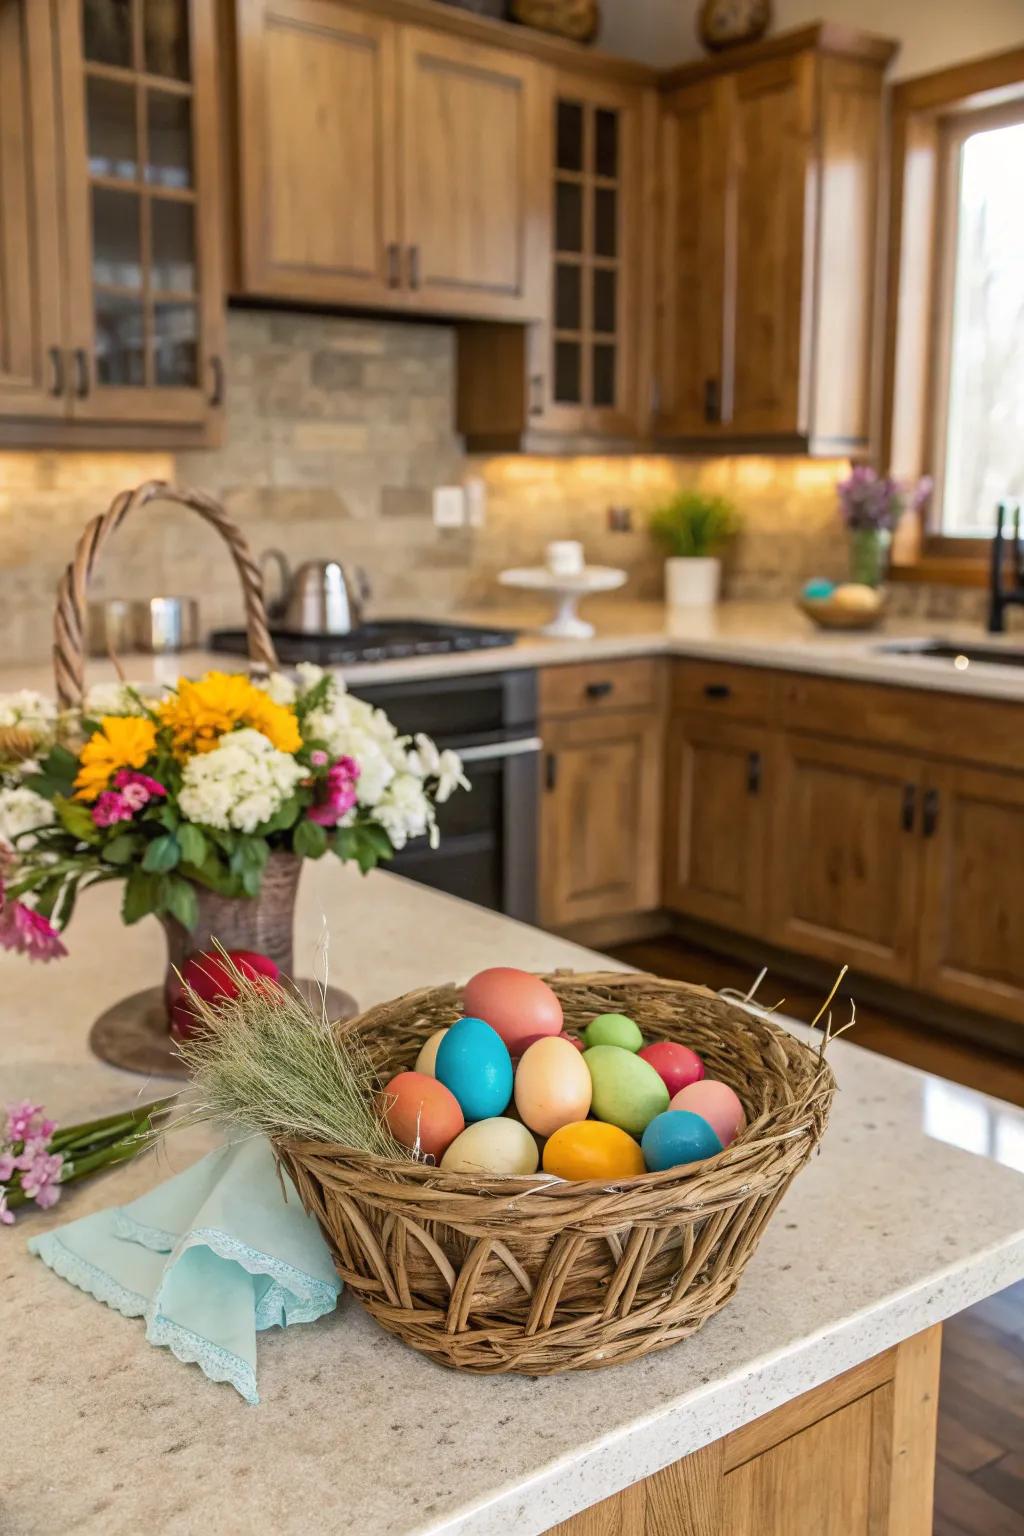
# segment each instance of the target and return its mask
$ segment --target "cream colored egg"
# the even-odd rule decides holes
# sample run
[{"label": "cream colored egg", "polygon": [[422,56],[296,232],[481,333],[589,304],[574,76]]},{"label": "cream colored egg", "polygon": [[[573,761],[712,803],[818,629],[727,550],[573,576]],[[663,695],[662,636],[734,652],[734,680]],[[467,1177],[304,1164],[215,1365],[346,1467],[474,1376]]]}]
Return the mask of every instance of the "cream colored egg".
[{"label": "cream colored egg", "polygon": [[505,1176],[528,1175],[537,1171],[539,1156],[537,1145],[529,1130],[520,1122],[504,1117],[495,1117],[479,1121],[467,1127],[448,1147],[441,1161],[441,1170],[449,1172]]},{"label": "cream colored egg", "polygon": [[446,1028],[442,1028],[430,1036],[422,1046],[416,1060],[415,1071],[436,1077],[435,1067],[437,1052],[442,1040],[448,1032]]},{"label": "cream colored egg", "polygon": [[842,607],[850,611],[874,611],[881,605],[881,594],[875,589],[863,584],[853,583],[846,583],[835,588],[831,600],[836,607]]}]

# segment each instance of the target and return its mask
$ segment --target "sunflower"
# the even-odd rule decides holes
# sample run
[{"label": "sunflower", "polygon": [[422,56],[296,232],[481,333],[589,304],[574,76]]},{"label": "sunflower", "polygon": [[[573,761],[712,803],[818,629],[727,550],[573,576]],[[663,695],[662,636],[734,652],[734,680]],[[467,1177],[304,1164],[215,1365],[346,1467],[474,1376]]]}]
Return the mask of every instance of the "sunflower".
[{"label": "sunflower", "polygon": [[211,751],[218,743],[221,736],[240,726],[249,726],[261,732],[280,750],[291,753],[297,752],[303,743],[295,715],[290,709],[274,703],[267,694],[253,686],[242,673],[211,672],[196,683],[180,678],[177,691],[159,707],[161,722],[171,730],[174,752],[180,758]]},{"label": "sunflower", "polygon": [[156,748],[156,726],[147,718],[135,717],[103,716],[98,729],[85,744],[80,754],[80,768],[75,780],[76,800],[94,800],[107,787],[114,774],[121,769],[142,769]]}]

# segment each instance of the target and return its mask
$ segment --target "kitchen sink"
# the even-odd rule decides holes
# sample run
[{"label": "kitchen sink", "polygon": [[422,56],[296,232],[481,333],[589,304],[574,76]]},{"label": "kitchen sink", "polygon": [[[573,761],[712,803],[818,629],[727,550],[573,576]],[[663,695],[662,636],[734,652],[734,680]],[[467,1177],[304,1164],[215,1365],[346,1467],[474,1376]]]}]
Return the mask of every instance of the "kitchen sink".
[{"label": "kitchen sink", "polygon": [[888,642],[874,647],[878,653],[951,661],[958,670],[965,670],[972,662],[1013,667],[1024,667],[1024,650],[1016,650],[988,645],[957,644],[942,640],[928,641]]}]

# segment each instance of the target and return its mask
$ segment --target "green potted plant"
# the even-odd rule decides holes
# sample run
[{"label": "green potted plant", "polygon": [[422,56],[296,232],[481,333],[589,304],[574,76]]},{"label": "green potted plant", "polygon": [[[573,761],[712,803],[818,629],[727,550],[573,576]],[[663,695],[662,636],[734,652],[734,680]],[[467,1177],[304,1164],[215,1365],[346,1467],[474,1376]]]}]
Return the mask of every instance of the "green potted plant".
[{"label": "green potted plant", "polygon": [[735,508],[726,498],[682,489],[653,513],[650,528],[655,541],[666,553],[666,600],[670,607],[712,606],[718,599],[721,574],[720,553],[738,529],[739,521]]}]

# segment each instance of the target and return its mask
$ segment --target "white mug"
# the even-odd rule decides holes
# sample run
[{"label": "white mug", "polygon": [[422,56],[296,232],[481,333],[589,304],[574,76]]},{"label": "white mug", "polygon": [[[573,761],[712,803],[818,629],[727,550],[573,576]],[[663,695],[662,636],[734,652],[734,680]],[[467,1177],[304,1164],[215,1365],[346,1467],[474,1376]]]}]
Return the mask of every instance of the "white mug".
[{"label": "white mug", "polygon": [[584,551],[581,542],[572,540],[551,541],[546,547],[545,556],[546,569],[555,577],[572,577],[580,575],[585,569]]}]

